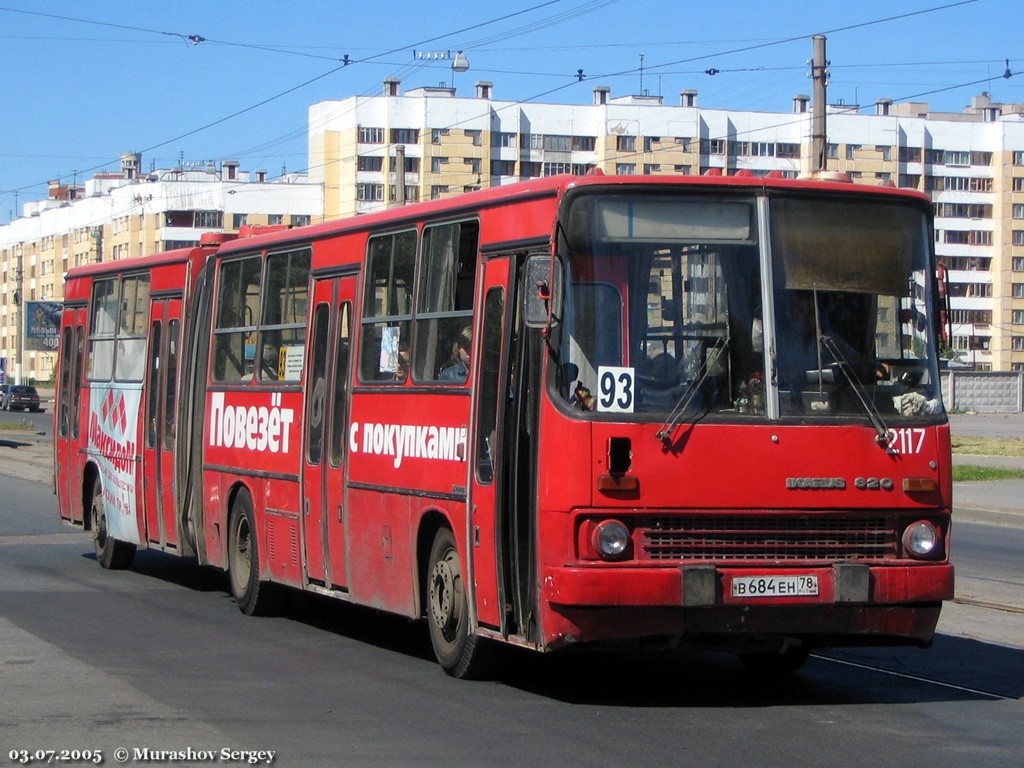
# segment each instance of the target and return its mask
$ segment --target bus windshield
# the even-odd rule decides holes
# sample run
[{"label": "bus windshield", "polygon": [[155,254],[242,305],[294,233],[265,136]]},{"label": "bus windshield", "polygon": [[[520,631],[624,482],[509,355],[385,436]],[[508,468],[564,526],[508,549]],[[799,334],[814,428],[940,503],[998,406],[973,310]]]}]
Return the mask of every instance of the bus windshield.
[{"label": "bus windshield", "polygon": [[878,425],[892,420],[933,419],[942,412],[938,381],[927,222],[925,210],[899,200],[861,197],[791,196],[773,190],[766,199],[710,194],[578,194],[564,212],[560,256],[566,273],[564,302],[557,333],[558,355],[555,377],[560,396],[577,412],[656,420],[671,412],[728,419],[858,417]]}]

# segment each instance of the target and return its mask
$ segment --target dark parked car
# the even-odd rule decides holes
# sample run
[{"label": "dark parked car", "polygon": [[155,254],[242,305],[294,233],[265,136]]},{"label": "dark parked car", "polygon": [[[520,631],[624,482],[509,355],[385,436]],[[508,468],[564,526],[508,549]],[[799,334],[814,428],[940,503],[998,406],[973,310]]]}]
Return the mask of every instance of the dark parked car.
[{"label": "dark parked car", "polygon": [[36,412],[40,411],[40,399],[35,386],[5,384],[0,387],[0,406],[4,410],[26,410]]}]

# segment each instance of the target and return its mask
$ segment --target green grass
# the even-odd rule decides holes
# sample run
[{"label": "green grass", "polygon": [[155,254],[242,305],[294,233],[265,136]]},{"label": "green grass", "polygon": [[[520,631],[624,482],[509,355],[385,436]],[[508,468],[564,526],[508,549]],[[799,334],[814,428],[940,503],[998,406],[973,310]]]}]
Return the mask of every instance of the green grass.
[{"label": "green grass", "polygon": [[1013,479],[1024,479],[1024,469],[1017,469],[971,465],[955,465],[953,469],[953,482],[968,481],[979,481]]},{"label": "green grass", "polygon": [[8,417],[6,418],[0,418],[0,430],[27,431],[34,431],[35,427],[26,419],[17,420],[13,417]]},{"label": "green grass", "polygon": [[1006,456],[1024,458],[1024,440],[1012,438],[997,438],[962,436],[953,435],[952,440],[952,453],[957,454],[965,454],[999,456]]}]

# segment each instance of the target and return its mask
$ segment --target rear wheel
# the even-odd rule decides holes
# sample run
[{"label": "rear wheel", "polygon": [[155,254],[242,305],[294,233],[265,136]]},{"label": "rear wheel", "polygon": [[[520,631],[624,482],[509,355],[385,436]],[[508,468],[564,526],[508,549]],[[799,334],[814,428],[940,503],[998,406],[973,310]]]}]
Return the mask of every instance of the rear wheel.
[{"label": "rear wheel", "polygon": [[445,672],[456,678],[473,678],[485,675],[491,669],[496,649],[485,639],[469,633],[470,616],[459,556],[454,536],[448,528],[442,528],[437,532],[430,554],[427,590],[427,619],[431,640],[435,655]]},{"label": "rear wheel", "polygon": [[109,532],[108,522],[101,481],[97,478],[94,484],[90,512],[90,523],[93,536],[94,549],[98,561],[104,568],[113,570],[129,568],[132,563],[136,549],[134,544],[115,539]]},{"label": "rear wheel", "polygon": [[229,525],[228,566],[231,591],[241,610],[248,615],[266,615],[274,612],[279,606],[279,593],[275,585],[259,579],[259,557],[258,542],[251,499],[246,492],[238,494],[232,506]]}]

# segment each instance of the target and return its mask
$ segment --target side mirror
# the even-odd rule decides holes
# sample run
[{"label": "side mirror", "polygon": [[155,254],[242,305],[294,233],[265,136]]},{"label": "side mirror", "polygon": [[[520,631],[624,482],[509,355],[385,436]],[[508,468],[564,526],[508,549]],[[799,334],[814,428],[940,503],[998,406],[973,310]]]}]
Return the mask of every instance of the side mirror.
[{"label": "side mirror", "polygon": [[562,299],[562,265],[552,254],[538,253],[529,256],[525,267],[523,283],[523,315],[527,326],[533,328],[551,328],[560,322]]}]

